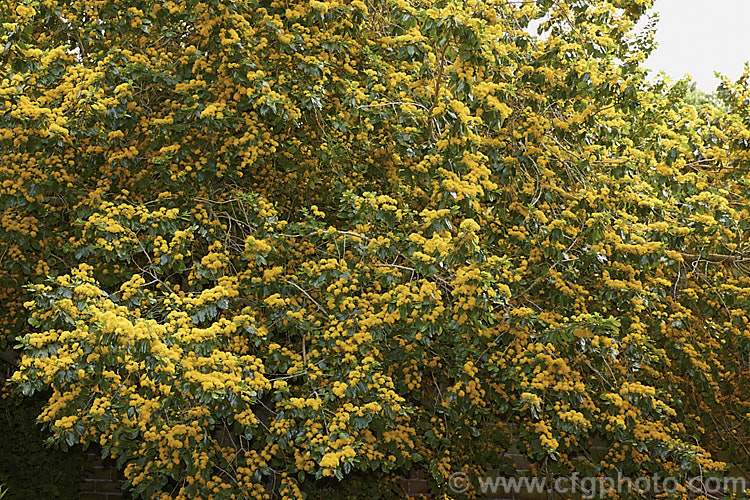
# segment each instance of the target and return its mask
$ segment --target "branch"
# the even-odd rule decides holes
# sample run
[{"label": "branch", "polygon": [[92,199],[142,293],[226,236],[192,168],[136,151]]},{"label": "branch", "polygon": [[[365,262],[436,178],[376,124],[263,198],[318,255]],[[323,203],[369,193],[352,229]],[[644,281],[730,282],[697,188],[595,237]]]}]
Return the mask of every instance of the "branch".
[{"label": "branch", "polygon": [[747,262],[750,262],[750,259],[742,255],[733,255],[713,254],[701,255],[678,251],[678,252],[683,258],[686,263],[703,262],[707,262],[719,264],[739,264]]},{"label": "branch", "polygon": [[18,359],[18,353],[12,349],[6,349],[4,350],[0,350],[0,360],[4,361],[10,364],[15,366]]},{"label": "branch", "polygon": [[329,314],[326,309],[321,306],[317,301],[310,296],[308,292],[292,281],[288,280],[285,280],[286,283],[289,284],[293,286],[302,292],[312,303],[316,305],[319,310],[328,316]]},{"label": "branch", "polygon": [[333,231],[323,230],[321,231],[314,231],[303,235],[281,234],[281,236],[289,238],[306,238],[311,236],[320,235],[325,235],[329,234],[349,236],[361,239],[365,241],[371,241],[371,238],[361,234],[349,231],[341,231],[335,230]]}]

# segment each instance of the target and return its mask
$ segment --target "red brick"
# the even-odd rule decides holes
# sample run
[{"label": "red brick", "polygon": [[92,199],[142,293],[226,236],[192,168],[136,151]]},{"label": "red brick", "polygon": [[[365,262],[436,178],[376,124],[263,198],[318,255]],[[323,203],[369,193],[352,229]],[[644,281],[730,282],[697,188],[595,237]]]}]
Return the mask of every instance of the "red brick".
[{"label": "red brick", "polygon": [[94,480],[107,480],[112,481],[117,480],[117,471],[113,468],[99,468],[95,467],[92,471],[88,478]]},{"label": "red brick", "polygon": [[106,494],[98,493],[81,493],[79,497],[79,500],[107,500],[107,496]]},{"label": "red brick", "polygon": [[111,492],[121,492],[121,485],[119,481],[95,481],[94,484],[96,492],[110,493]]},{"label": "red brick", "polygon": [[530,470],[530,463],[527,456],[519,453],[507,453],[505,456],[514,460],[516,469],[520,472],[522,471],[526,471]]},{"label": "red brick", "polygon": [[547,491],[522,491],[514,494],[514,500],[548,500],[549,496]]},{"label": "red brick", "polygon": [[89,455],[91,465],[95,468],[99,467],[100,468],[104,468],[109,467],[112,465],[106,460],[101,458],[96,455]]},{"label": "red brick", "polygon": [[413,479],[407,480],[408,488],[407,492],[411,495],[428,494],[430,491],[426,480]]},{"label": "red brick", "polygon": [[423,469],[419,468],[413,468],[409,473],[408,479],[417,479],[424,480],[426,476],[425,477],[425,472]]},{"label": "red brick", "polygon": [[82,493],[96,493],[94,482],[86,480],[81,483],[79,490]]}]

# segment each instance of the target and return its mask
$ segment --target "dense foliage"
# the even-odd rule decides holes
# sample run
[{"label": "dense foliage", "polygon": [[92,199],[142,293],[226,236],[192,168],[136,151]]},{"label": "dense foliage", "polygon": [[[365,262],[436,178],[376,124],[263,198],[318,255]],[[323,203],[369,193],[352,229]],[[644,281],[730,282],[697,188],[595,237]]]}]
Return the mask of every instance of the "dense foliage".
[{"label": "dense foliage", "polygon": [[[0,328],[7,346],[19,342],[24,356],[12,381],[20,394],[53,391],[40,417],[56,443],[99,443],[122,467],[133,495],[151,498],[290,498],[382,489],[412,467],[426,468],[434,493],[450,493],[446,480],[456,470],[472,474],[503,466],[502,453],[513,433],[520,448],[548,474],[707,476],[724,471],[717,453],[748,463],[750,396],[747,266],[750,73],[719,88],[722,106],[685,102],[686,86],[649,85],[639,65],[651,49],[651,34],[630,31],[651,4],[648,0],[507,0],[113,1],[2,0],[0,72],[0,242]],[[607,445],[604,457],[590,453],[594,442]]]},{"label": "dense foliage", "polygon": [[34,422],[50,394],[40,393],[35,396],[21,399],[5,397],[0,399],[0,434],[2,442],[0,449],[0,500],[27,500],[31,498],[76,498],[86,469],[85,461],[80,449],[49,449],[45,445],[48,435]]}]

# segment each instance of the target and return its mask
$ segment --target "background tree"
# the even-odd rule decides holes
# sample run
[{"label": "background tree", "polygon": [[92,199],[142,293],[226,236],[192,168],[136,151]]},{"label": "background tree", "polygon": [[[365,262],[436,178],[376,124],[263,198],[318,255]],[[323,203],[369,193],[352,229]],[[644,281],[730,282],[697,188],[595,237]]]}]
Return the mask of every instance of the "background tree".
[{"label": "background tree", "polygon": [[[367,486],[388,499],[400,473],[415,466],[427,468],[434,493],[448,493],[449,474],[507,467],[501,454],[512,438],[548,474],[706,476],[725,470],[714,454],[731,452],[740,464],[747,460],[748,278],[745,267],[748,74],[718,90],[726,108],[689,106],[682,91],[645,83],[641,64],[651,48],[651,37],[628,34],[650,2],[614,0],[511,2],[502,1],[246,2],[11,2],[1,4],[10,22],[2,25],[0,142],[5,156],[0,169],[3,335],[9,345],[17,335],[24,354],[13,384],[22,394],[53,390],[41,417],[55,443],[97,444],[117,459],[135,496],[231,498],[321,496]],[[610,450],[603,458],[591,452],[596,441]],[[539,20],[539,36],[528,33],[530,21]]]}]

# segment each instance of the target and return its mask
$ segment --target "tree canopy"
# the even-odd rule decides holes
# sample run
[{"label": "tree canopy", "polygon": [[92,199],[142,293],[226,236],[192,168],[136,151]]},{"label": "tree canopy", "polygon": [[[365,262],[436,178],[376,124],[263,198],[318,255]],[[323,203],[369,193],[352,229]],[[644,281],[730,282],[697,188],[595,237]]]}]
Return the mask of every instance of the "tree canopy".
[{"label": "tree canopy", "polygon": [[[148,498],[313,498],[356,490],[388,498],[399,476],[414,466],[426,469],[434,494],[449,494],[449,474],[508,468],[502,453],[513,441],[548,474],[707,476],[725,471],[720,455],[748,464],[750,397],[750,282],[747,262],[750,72],[718,89],[721,106],[686,102],[687,85],[648,84],[640,64],[652,48],[652,32],[631,30],[651,5],[649,0],[353,0],[59,1],[3,0],[0,36],[0,242],[0,341],[24,353],[11,384],[18,393],[51,392],[41,417],[52,442],[65,446],[97,444],[122,467],[132,494]],[[592,443],[605,443],[606,455],[592,454]]]}]

